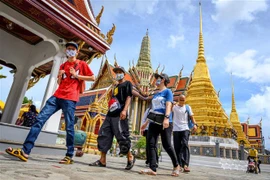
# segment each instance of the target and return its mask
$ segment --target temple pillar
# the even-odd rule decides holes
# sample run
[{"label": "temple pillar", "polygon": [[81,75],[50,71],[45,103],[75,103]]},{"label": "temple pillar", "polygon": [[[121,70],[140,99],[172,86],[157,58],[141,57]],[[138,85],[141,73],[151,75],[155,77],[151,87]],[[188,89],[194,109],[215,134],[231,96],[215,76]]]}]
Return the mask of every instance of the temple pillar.
[{"label": "temple pillar", "polygon": [[136,125],[137,116],[138,106],[138,97],[135,97],[134,111],[133,118],[132,128],[132,132],[135,131]]},{"label": "temple pillar", "polygon": [[[66,59],[66,55],[62,52],[64,51],[60,51],[54,56],[53,61],[53,65],[48,83],[46,89],[41,106],[42,109],[45,105],[47,100],[53,95],[55,91],[58,87],[57,78],[60,66]],[[58,132],[61,118],[62,112],[62,110],[59,110],[51,116],[44,126],[43,129],[43,130],[53,132]]]},{"label": "temple pillar", "polygon": [[139,128],[140,130],[142,120],[143,120],[144,115],[145,111],[146,100],[145,102],[143,99],[142,104],[142,110],[141,108],[142,112],[141,110],[142,114],[141,112],[141,118],[139,124]]},{"label": "temple pillar", "polygon": [[27,68],[21,69],[18,68],[18,69],[14,76],[14,81],[11,88],[10,92],[7,99],[1,120],[1,122],[12,124],[16,124],[15,123],[18,117],[23,99],[28,86],[29,78],[30,80],[32,72],[34,68],[34,67],[29,68],[28,66]]}]

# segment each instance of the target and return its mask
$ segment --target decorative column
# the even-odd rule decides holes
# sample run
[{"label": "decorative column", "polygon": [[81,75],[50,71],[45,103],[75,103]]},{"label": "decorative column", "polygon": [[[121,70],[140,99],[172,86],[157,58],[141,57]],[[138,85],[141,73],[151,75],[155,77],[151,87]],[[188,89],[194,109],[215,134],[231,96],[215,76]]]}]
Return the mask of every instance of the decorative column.
[{"label": "decorative column", "polygon": [[132,128],[132,132],[134,132],[136,127],[137,112],[138,110],[138,97],[135,97],[134,110],[133,119]]},{"label": "decorative column", "polygon": [[[51,72],[50,76],[46,90],[42,103],[41,108],[43,108],[48,98],[49,99],[51,97],[57,88],[58,86],[57,82],[57,78],[60,66],[66,59],[66,58],[65,54],[61,51],[59,51],[54,57],[54,63]],[[57,133],[59,129],[59,123],[61,119],[62,111],[63,110],[59,110],[49,118],[49,119],[46,123],[43,128],[43,130]]]},{"label": "decorative column", "polygon": [[141,112],[141,118],[139,124],[139,128],[140,130],[142,120],[144,116],[145,110],[146,101],[143,100],[142,103],[142,112],[141,110],[142,114]]},{"label": "decorative column", "polygon": [[1,122],[12,124],[16,124],[15,123],[19,114],[22,102],[26,91],[28,86],[28,83],[31,77],[32,72],[34,68],[35,67],[26,67],[24,68],[18,68],[17,71],[14,76],[14,80],[9,94],[7,99],[1,120]]}]

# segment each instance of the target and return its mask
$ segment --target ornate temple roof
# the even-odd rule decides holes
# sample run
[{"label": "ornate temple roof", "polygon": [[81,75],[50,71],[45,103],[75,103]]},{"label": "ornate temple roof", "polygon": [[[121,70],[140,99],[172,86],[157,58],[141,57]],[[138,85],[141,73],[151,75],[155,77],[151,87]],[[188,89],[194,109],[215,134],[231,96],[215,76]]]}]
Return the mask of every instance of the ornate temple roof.
[{"label": "ornate temple roof", "polygon": [[[1,2],[9,6],[41,26],[47,29],[59,37],[67,41],[76,41],[80,46],[80,52],[77,58],[83,60],[90,62],[93,58],[105,53],[109,49],[113,39],[112,39],[115,29],[114,24],[112,28],[106,35],[102,34],[92,10],[90,0],[58,0],[36,1],[12,0],[2,0]],[[35,34],[15,23],[11,20],[0,15],[0,28],[32,45],[36,45],[43,40],[41,37]],[[50,73],[53,63],[52,61],[40,66],[34,70],[33,76],[37,76],[46,75]],[[100,21],[101,13],[100,13],[97,20]],[[7,64],[11,68],[16,68],[14,66]]]},{"label": "ornate temple roof", "polygon": [[196,120],[199,125],[209,126],[213,127],[214,126],[225,128],[231,128],[231,125],[219,99],[217,94],[211,81],[210,74],[207,66],[206,61],[204,54],[204,48],[202,28],[202,18],[201,3],[200,5],[200,22],[199,43],[198,58],[197,58],[193,76],[187,91],[186,102],[188,104],[193,108],[194,116]]}]

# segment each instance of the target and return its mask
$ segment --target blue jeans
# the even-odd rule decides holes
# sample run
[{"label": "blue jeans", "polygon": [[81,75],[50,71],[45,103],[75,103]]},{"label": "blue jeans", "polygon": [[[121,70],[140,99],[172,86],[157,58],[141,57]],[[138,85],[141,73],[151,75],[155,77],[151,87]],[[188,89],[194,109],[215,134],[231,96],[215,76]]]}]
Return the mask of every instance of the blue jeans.
[{"label": "blue jeans", "polygon": [[65,118],[66,130],[66,141],[67,151],[66,156],[73,157],[74,151],[74,119],[75,121],[74,115],[76,104],[76,102],[74,101],[57,98],[55,96],[51,96],[47,101],[44,107],[38,115],[35,122],[31,128],[25,141],[22,149],[25,153],[29,155],[31,152],[31,150],[34,146],[34,144],[42,128],[48,119],[56,112],[61,109],[63,110],[64,118]]}]

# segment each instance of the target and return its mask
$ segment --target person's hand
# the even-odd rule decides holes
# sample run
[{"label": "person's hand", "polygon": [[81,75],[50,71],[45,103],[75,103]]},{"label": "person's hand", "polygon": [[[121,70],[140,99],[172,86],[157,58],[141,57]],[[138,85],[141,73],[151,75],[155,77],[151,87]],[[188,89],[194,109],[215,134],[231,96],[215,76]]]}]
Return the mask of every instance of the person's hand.
[{"label": "person's hand", "polygon": [[169,119],[167,118],[165,118],[163,122],[163,129],[170,127],[169,126]]},{"label": "person's hand", "polygon": [[70,69],[70,73],[71,73],[73,77],[76,77],[77,75],[75,70],[72,66]]},{"label": "person's hand", "polygon": [[193,132],[196,132],[198,128],[197,125],[194,125],[192,129]]},{"label": "person's hand", "polygon": [[144,131],[146,128],[148,124],[146,121],[141,127],[141,131]]},{"label": "person's hand", "polygon": [[60,70],[58,73],[58,77],[61,78],[62,78],[62,76],[65,72],[65,70]]},{"label": "person's hand", "polygon": [[126,114],[127,114],[126,110],[123,110],[120,114],[120,118],[121,120],[125,120],[126,118]]}]

